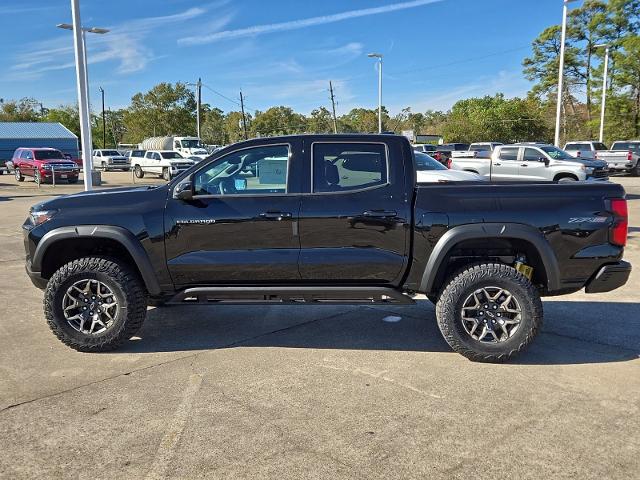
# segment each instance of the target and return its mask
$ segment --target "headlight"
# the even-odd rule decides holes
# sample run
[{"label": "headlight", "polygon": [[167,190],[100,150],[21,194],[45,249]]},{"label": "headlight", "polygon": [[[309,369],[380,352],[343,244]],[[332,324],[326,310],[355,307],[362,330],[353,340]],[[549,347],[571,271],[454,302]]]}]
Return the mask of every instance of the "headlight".
[{"label": "headlight", "polygon": [[52,166],[51,168],[51,165],[47,164],[45,164],[41,167],[45,170],[51,170]]},{"label": "headlight", "polygon": [[30,212],[30,217],[32,222],[35,226],[40,225],[46,222],[52,218],[57,212],[57,210],[34,210]]}]

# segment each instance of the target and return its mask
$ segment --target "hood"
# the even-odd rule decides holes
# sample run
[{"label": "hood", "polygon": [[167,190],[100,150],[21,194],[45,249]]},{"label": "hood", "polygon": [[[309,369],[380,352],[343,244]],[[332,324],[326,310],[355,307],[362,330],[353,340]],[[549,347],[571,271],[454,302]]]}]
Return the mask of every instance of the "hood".
[{"label": "hood", "polygon": [[574,162],[580,163],[590,168],[603,168],[607,167],[607,163],[605,161],[601,160],[593,159],[588,159],[579,157],[571,160],[569,161]]},{"label": "hood", "polygon": [[37,205],[39,207],[45,207],[45,209],[55,209],[68,204],[70,199],[79,198],[83,202],[107,204],[115,200],[114,197],[141,194],[162,187],[162,185],[143,185],[145,186],[111,188],[88,191],[83,191],[71,194],[59,196]]}]

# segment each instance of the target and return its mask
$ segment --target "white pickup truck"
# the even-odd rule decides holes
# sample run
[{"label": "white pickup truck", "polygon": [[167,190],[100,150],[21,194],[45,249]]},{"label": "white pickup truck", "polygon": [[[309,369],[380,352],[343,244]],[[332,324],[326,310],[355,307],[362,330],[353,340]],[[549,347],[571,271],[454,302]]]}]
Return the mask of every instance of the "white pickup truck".
[{"label": "white pickup truck", "polygon": [[196,163],[193,160],[185,158],[177,152],[170,150],[147,150],[143,157],[131,157],[131,167],[134,169],[134,173],[137,178],[143,178],[145,173],[156,174],[168,181],[174,176],[189,168]]},{"label": "white pickup truck", "polygon": [[585,159],[595,159],[605,161],[608,165],[610,172],[627,172],[634,176],[640,176],[640,141],[617,141],[612,144],[611,149],[607,149],[606,145],[601,142],[583,141],[573,141],[566,144],[564,150],[573,156]]},{"label": "white pickup truck", "polygon": [[460,158],[482,158],[489,159],[497,146],[504,145],[499,142],[477,142],[475,143],[471,143],[468,150],[462,151],[451,151],[451,157],[455,159]]}]

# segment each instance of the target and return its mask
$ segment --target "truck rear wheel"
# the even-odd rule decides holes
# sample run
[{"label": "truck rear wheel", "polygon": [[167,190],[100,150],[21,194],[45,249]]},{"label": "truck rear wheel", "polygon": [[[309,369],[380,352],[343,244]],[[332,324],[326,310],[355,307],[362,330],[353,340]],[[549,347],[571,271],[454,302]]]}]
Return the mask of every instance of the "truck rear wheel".
[{"label": "truck rear wheel", "polygon": [[167,181],[170,181],[171,179],[171,173],[169,169],[170,168],[164,167],[162,170],[162,178]]},{"label": "truck rear wheel", "polygon": [[47,285],[44,301],[44,310],[48,325],[56,336],[69,347],[82,352],[99,352],[113,350],[134,335],[142,325],[146,315],[147,296],[139,278],[129,267],[115,259],[96,257],[86,257],[69,262],[54,273]]},{"label": "truck rear wheel", "polygon": [[439,328],[445,339],[453,350],[474,361],[499,363],[510,359],[526,348],[542,327],[543,311],[539,293],[527,278],[510,266],[498,263],[485,263],[466,267],[455,275],[443,289],[436,306],[436,314]]},{"label": "truck rear wheel", "polygon": [[141,169],[140,165],[135,165],[134,169],[134,173],[135,177],[140,179],[144,177],[144,171]]}]

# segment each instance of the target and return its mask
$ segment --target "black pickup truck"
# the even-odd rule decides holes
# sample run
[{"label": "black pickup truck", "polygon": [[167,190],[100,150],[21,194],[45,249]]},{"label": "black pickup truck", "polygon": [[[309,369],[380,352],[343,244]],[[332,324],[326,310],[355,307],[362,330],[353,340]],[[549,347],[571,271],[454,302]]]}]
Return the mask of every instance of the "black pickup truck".
[{"label": "black pickup truck", "polygon": [[523,350],[540,330],[543,315],[540,297],[578,291],[607,292],[626,283],[632,266],[622,260],[627,231],[627,208],[623,187],[610,183],[525,183],[453,182],[417,185],[414,154],[406,138],[392,135],[302,135],[251,140],[226,147],[164,185],[106,189],[60,197],[34,206],[23,226],[27,272],[36,286],[45,290],[44,310],[49,326],[62,342],[79,351],[103,351],[115,348],[135,334],[142,324],[148,305],[186,304],[325,303],[410,304],[419,292],[436,303],[436,319],[446,340],[456,352],[478,361],[503,361]]}]

